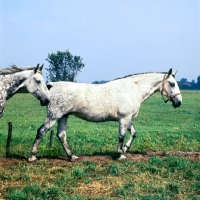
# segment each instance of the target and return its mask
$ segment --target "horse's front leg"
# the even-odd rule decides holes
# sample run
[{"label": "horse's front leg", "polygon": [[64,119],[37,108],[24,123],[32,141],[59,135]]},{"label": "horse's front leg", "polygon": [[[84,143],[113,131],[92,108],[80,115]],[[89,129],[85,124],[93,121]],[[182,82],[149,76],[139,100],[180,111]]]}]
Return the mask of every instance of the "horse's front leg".
[{"label": "horse's front leg", "polygon": [[66,127],[68,116],[64,116],[58,120],[57,136],[59,139],[68,157],[71,161],[75,161],[78,157],[74,155],[72,151],[70,149],[67,142],[66,129]]},{"label": "horse's front leg", "polygon": [[124,138],[128,127],[129,127],[130,122],[131,118],[123,118],[125,119],[121,119],[119,122],[119,128],[118,143],[118,150],[117,148],[118,157],[119,161],[120,159],[124,159],[127,157],[123,154],[125,153],[123,147]]},{"label": "horse's front leg", "polygon": [[125,144],[123,148],[123,152],[126,153],[127,150],[130,149],[131,145],[133,141],[136,136],[136,131],[132,123],[131,122],[127,130],[130,132],[130,137],[126,144]]},{"label": "horse's front leg", "polygon": [[33,145],[32,149],[30,153],[30,157],[29,157],[28,161],[31,161],[29,162],[37,160],[36,156],[38,149],[39,143],[40,145],[41,140],[48,130],[50,130],[53,125],[54,125],[57,120],[52,120],[48,118],[47,118],[44,124],[37,130],[37,134]]}]

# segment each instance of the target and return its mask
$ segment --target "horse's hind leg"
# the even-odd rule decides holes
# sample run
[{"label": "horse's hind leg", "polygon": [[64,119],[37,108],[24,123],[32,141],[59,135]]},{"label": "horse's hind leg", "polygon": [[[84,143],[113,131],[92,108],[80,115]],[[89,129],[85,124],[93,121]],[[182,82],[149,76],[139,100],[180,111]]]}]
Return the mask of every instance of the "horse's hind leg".
[{"label": "horse's hind leg", "polygon": [[132,123],[131,122],[127,130],[130,132],[130,137],[126,144],[124,145],[123,150],[125,154],[127,150],[130,149],[131,145],[133,141],[136,136],[136,131]]},{"label": "horse's hind leg", "polygon": [[53,125],[54,125],[57,120],[52,120],[48,118],[47,118],[44,124],[37,130],[37,134],[33,145],[32,150],[31,150],[29,159],[27,160],[31,161],[29,162],[37,160],[36,156],[38,149],[39,143],[40,145],[41,140],[48,130],[50,130]]},{"label": "horse's hind leg", "polygon": [[72,151],[70,149],[67,143],[66,131],[66,127],[68,116],[64,116],[58,120],[58,122],[57,135],[67,155],[70,159],[72,161],[76,161],[74,160],[78,158],[78,157],[74,155]]}]

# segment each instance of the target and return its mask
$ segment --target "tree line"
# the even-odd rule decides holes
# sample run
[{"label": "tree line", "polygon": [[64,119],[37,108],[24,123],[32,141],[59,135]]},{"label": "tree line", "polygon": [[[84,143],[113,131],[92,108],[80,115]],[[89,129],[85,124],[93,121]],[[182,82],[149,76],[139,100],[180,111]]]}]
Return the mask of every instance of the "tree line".
[{"label": "tree line", "polygon": [[179,88],[182,89],[194,89],[192,90],[196,89],[200,89],[200,74],[197,78],[197,79],[196,83],[195,80],[193,80],[190,82],[186,79],[188,78],[182,78],[179,82],[178,80]]},{"label": "tree line", "polygon": [[[197,77],[197,82],[195,82],[195,80],[190,81],[192,82],[187,81],[187,78],[183,78],[179,81],[177,81],[178,84],[180,89],[191,90],[200,90],[200,76]],[[109,81],[102,80],[100,81],[93,81],[92,84],[103,84],[109,82]]]}]

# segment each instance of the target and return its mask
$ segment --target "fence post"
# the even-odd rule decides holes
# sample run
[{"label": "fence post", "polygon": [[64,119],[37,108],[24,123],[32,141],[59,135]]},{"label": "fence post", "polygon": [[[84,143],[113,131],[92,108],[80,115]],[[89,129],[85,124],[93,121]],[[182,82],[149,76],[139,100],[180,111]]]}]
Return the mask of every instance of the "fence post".
[{"label": "fence post", "polygon": [[10,155],[10,145],[12,134],[12,122],[8,122],[8,134],[7,139],[6,152],[6,157],[9,157]]},{"label": "fence post", "polygon": [[51,130],[50,135],[50,147],[52,147],[53,143],[54,136],[54,132],[55,131]]}]

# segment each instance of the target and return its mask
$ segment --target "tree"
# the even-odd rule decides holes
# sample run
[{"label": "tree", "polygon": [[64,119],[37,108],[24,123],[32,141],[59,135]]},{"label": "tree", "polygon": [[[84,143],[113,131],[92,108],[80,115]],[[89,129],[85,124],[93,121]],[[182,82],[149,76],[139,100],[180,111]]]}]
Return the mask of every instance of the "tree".
[{"label": "tree", "polygon": [[93,81],[92,84],[103,84],[108,82],[110,81],[106,81],[102,80],[103,81]]},{"label": "tree", "polygon": [[191,89],[196,89],[197,83],[196,85],[195,80],[192,80],[191,83]]},{"label": "tree", "polygon": [[46,60],[50,63],[49,68],[46,68],[47,72],[48,72],[47,76],[47,80],[55,82],[56,81],[70,81],[74,82],[75,80],[75,78],[80,70],[85,66],[82,62],[83,59],[79,56],[73,56],[67,49],[65,52],[57,51],[57,53],[48,54],[48,58]]},{"label": "tree", "polygon": [[187,78],[183,78],[180,80],[180,84],[181,82],[182,84],[187,82]]},{"label": "tree", "polygon": [[200,76],[198,76],[197,79],[197,89],[200,89]]}]

